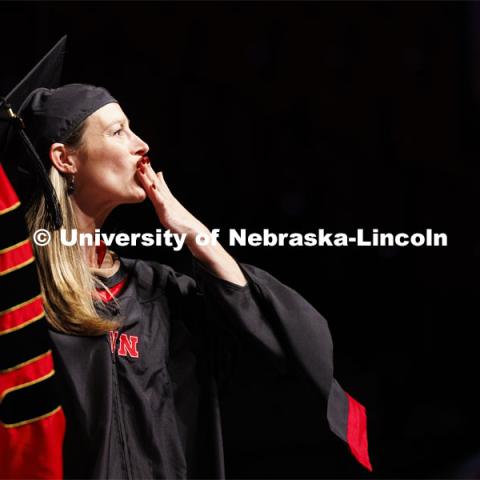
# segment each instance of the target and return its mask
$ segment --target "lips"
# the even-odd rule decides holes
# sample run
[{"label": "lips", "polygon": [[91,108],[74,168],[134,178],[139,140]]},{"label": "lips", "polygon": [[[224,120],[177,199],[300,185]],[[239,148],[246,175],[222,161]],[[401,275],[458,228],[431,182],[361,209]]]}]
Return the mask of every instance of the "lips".
[{"label": "lips", "polygon": [[143,156],[138,160],[136,165],[137,167],[138,168],[143,165],[149,164],[150,162],[150,161],[149,157],[145,155],[146,156]]},{"label": "lips", "polygon": [[144,189],[143,185],[141,183],[138,178],[138,175],[139,171],[144,174],[144,169],[147,164],[150,164],[150,160],[148,156],[144,155],[137,161],[136,166],[136,171],[134,175],[135,182],[143,189]]}]

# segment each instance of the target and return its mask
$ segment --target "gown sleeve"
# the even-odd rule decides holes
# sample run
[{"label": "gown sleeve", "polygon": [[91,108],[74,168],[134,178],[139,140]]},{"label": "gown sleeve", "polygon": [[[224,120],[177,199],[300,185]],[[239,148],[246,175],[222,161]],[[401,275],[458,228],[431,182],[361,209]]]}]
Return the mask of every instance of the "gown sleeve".
[{"label": "gown sleeve", "polygon": [[281,370],[294,367],[307,377],[326,401],[327,409],[326,415],[331,431],[348,444],[351,452],[358,462],[370,471],[372,470],[368,452],[366,409],[345,391],[334,377],[333,360],[333,345],[327,322],[320,313],[299,294],[262,269],[246,264],[239,264],[247,280],[247,284],[243,287],[217,277],[194,258],[193,263],[194,274],[198,288],[203,295],[208,309],[218,309],[221,320],[228,323],[227,327],[247,335],[260,345],[262,349],[270,353],[273,360]]},{"label": "gown sleeve", "polygon": [[51,348],[32,248],[18,197],[0,163],[0,396],[0,478],[31,478],[42,479],[61,478],[63,474],[62,447],[65,428],[65,418],[55,391],[55,373]]}]

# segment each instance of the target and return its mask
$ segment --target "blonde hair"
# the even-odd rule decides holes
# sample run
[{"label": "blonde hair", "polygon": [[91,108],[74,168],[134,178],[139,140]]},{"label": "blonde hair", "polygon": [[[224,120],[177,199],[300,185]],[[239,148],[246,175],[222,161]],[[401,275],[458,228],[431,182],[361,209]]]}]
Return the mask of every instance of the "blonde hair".
[{"label": "blonde hair", "polygon": [[[108,288],[96,277],[91,273],[83,254],[81,247],[76,243],[72,246],[64,246],[60,240],[60,230],[51,231],[51,240],[48,245],[40,247],[33,242],[40,283],[44,299],[44,306],[47,319],[54,329],[63,333],[77,335],[101,335],[119,327],[119,322],[111,320],[100,315],[95,308],[95,300],[100,300],[95,287]],[[58,198],[62,215],[63,227],[67,232],[78,228],[71,199],[67,192],[67,178],[52,166],[49,173],[49,177]],[[26,219],[30,234],[41,228],[45,228],[46,222],[46,206],[44,197],[39,195],[26,212]],[[81,125],[69,139],[74,139],[74,147],[80,146],[85,125]]]}]

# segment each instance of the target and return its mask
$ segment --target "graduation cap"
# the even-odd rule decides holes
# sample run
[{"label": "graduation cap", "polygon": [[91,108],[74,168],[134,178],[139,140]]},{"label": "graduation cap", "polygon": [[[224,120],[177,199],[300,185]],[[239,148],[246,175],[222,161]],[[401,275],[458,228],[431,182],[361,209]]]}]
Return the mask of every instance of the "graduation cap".
[{"label": "graduation cap", "polygon": [[31,92],[40,87],[54,88],[59,85],[64,59],[67,36],[63,36],[56,44],[12,90],[4,97],[0,97],[0,162],[2,162],[5,153],[8,149],[9,144],[17,137],[23,145],[28,157],[29,170],[33,173],[38,181],[46,200],[48,226],[54,229],[60,228],[62,224],[59,202],[48,176],[47,170],[25,130],[25,125],[22,119],[17,113],[23,103]]},{"label": "graduation cap", "polygon": [[[67,36],[63,36],[55,45],[15,87],[4,97],[0,97],[0,161],[5,158],[10,146],[17,145],[17,151],[13,156],[16,163],[14,175],[18,172],[32,176],[38,188],[34,188],[34,195],[38,190],[45,197],[46,207],[45,228],[56,230],[62,226],[62,216],[58,199],[47,172],[51,166],[48,154],[50,144],[57,142],[64,143],[79,124],[91,114],[109,102],[117,102],[105,88],[82,84],[70,84],[59,87],[65,52]],[[26,153],[26,162],[23,169],[19,157],[22,151]],[[30,200],[32,200],[32,192],[29,188]]]}]

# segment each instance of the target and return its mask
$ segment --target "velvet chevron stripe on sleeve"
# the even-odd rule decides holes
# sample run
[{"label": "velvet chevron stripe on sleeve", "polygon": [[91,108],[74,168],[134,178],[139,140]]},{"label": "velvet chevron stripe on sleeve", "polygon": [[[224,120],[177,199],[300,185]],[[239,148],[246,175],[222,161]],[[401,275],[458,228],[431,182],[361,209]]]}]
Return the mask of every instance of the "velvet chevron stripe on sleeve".
[{"label": "velvet chevron stripe on sleeve", "polygon": [[62,478],[62,447],[65,428],[65,418],[54,389],[55,372],[33,253],[17,196],[0,163],[0,262],[0,474],[0,478],[26,478],[47,479]]}]

